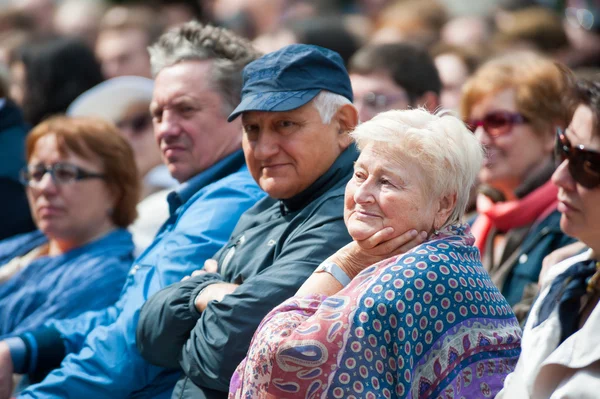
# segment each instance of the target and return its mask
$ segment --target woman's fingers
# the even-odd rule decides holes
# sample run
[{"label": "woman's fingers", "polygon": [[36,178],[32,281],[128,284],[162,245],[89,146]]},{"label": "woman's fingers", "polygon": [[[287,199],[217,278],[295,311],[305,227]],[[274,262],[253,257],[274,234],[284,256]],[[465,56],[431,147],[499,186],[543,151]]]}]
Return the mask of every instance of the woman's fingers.
[{"label": "woman's fingers", "polygon": [[[357,241],[356,242],[361,249],[371,249],[381,244],[382,243],[387,241],[394,237],[394,229],[391,227],[387,227],[378,231],[369,237],[363,240]],[[417,234],[416,230],[412,230],[403,234],[403,235],[410,234],[414,232],[415,236]]]},{"label": "woman's fingers", "polygon": [[[407,240],[401,236],[397,238],[392,239],[389,243],[391,246],[395,246],[395,248],[390,250],[391,256],[394,256],[400,254],[405,253],[424,242],[427,237],[427,232],[424,231],[416,235],[411,239]],[[399,239],[402,238],[402,240]]]}]

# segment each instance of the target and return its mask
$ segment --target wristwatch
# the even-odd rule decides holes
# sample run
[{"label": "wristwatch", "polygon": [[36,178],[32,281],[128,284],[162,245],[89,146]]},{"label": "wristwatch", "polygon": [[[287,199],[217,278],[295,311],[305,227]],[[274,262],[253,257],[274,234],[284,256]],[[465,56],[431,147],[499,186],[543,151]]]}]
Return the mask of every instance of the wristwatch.
[{"label": "wristwatch", "polygon": [[333,262],[325,261],[318,266],[315,270],[315,273],[326,272],[330,274],[344,287],[350,283],[351,279],[338,265]]}]

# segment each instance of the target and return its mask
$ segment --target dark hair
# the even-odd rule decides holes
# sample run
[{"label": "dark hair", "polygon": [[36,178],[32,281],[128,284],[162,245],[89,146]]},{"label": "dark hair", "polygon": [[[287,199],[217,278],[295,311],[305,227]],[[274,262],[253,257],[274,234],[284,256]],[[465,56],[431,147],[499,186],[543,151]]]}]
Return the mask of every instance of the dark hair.
[{"label": "dark hair", "polygon": [[35,146],[39,139],[47,135],[53,135],[57,138],[60,153],[64,156],[69,152],[88,160],[100,160],[108,187],[115,193],[116,201],[111,217],[114,224],[120,227],[126,228],[136,219],[137,215],[136,207],[140,197],[140,181],[134,159],[133,151],[126,139],[121,136],[117,128],[111,123],[102,119],[83,117],[73,118],[58,116],[46,120],[38,125],[29,133],[26,143],[26,159],[29,160],[35,151]]},{"label": "dark hair", "polygon": [[294,21],[291,22],[290,28],[296,37],[298,43],[317,45],[337,52],[342,58],[346,66],[352,56],[359,48],[358,40],[346,27],[343,20],[338,16],[317,16]]},{"label": "dark hair", "polygon": [[442,85],[438,72],[432,59],[426,50],[404,43],[389,43],[391,44],[367,45],[361,49],[351,58],[349,68],[351,73],[366,74],[383,71],[388,73],[398,86],[402,87],[407,93],[411,102],[429,91],[439,95]]},{"label": "dark hair", "polygon": [[82,93],[104,80],[100,65],[97,61],[91,49],[78,39],[57,37],[48,39],[37,39],[22,45],[12,54],[10,63],[22,62],[25,70],[25,89],[23,104],[23,110],[25,118],[30,124],[35,125],[48,116],[64,113],[72,101]]},{"label": "dark hair", "polygon": [[585,105],[589,107],[593,113],[594,117],[594,130],[596,135],[600,135],[600,80],[577,79],[574,83],[573,91],[574,97],[574,106]]}]

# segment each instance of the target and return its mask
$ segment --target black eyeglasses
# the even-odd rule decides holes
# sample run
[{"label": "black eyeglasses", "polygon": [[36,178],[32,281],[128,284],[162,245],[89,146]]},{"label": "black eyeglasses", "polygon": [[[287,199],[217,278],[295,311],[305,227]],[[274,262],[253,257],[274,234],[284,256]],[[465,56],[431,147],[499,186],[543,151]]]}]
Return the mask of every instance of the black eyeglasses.
[{"label": "black eyeglasses", "polygon": [[586,149],[581,145],[573,147],[563,130],[557,127],[557,134],[555,148],[555,159],[557,163],[561,163],[565,160],[569,160],[568,169],[570,174],[575,181],[585,188],[592,189],[600,185],[600,152]]},{"label": "black eyeglasses", "polygon": [[518,113],[513,113],[506,111],[497,111],[486,114],[482,119],[472,119],[465,121],[469,129],[474,132],[479,126],[483,126],[488,135],[494,138],[501,136],[509,132],[515,124],[523,124],[528,122],[527,118]]},{"label": "black eyeglasses", "polygon": [[62,162],[58,162],[48,166],[41,164],[27,166],[20,171],[20,179],[21,183],[27,186],[35,188],[39,186],[46,173],[49,173],[53,181],[57,185],[69,184],[77,181],[87,179],[98,178],[102,179],[106,176],[103,174],[95,173],[87,171],[73,164]]},{"label": "black eyeglasses", "polygon": [[116,123],[116,126],[121,130],[128,128],[132,130],[135,135],[143,133],[151,124],[151,117],[149,113],[144,113],[125,119],[121,120]]}]

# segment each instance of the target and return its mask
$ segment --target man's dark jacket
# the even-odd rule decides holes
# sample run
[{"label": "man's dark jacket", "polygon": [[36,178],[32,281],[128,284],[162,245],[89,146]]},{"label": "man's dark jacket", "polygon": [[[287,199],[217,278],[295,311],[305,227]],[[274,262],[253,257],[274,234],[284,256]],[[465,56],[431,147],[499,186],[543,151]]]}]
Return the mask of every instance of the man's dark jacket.
[{"label": "man's dark jacket", "polygon": [[[218,262],[218,273],[209,273],[194,277],[161,290],[147,301],[141,311],[137,333],[137,345],[140,352],[149,362],[165,367],[182,369],[185,375],[178,381],[172,398],[226,398],[230,379],[236,367],[245,356],[253,334],[264,316],[274,307],[293,295],[322,261],[351,241],[343,220],[343,206],[345,185],[352,175],[353,163],[359,154],[353,145],[341,154],[329,170],[307,189],[293,198],[280,201],[270,198],[263,199],[242,215],[228,243],[214,257]],[[208,285],[221,282],[241,284],[231,295],[226,295],[221,302],[212,301],[201,314],[195,309],[194,300],[199,292]]]}]

